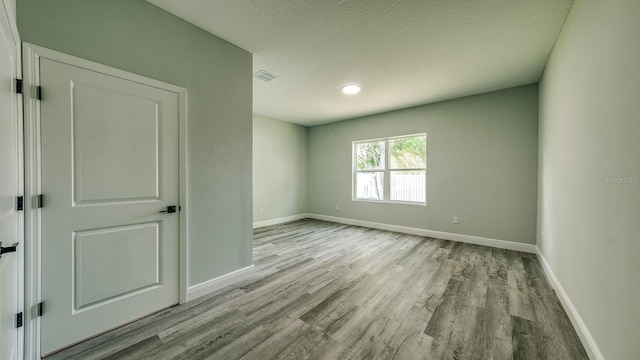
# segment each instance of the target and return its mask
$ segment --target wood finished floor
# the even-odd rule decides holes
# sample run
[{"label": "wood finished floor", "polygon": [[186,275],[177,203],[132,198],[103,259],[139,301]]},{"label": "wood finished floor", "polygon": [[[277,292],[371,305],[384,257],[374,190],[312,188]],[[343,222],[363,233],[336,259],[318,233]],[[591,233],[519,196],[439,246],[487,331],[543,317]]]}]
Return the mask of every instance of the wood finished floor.
[{"label": "wood finished floor", "polygon": [[535,255],[487,247],[314,220],[303,220],[254,230],[254,259],[256,274],[254,278],[185,304],[171,308],[55,354],[46,359],[391,359],[589,359],[566,314],[546,279]]}]

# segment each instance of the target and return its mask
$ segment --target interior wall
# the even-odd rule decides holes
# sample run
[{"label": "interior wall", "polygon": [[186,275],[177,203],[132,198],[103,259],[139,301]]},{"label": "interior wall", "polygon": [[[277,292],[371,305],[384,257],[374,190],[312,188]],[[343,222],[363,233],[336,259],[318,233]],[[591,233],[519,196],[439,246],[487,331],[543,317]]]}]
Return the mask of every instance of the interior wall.
[{"label": "interior wall", "polygon": [[253,123],[253,217],[254,223],[308,213],[308,131],[306,127],[254,114]]},{"label": "interior wall", "polygon": [[[309,128],[309,205],[311,213],[380,223],[531,244],[535,243],[537,182],[537,84],[499,91]],[[419,133],[427,132],[427,206],[352,201],[352,141]],[[460,224],[453,224],[453,216],[459,216]]]},{"label": "interior wall", "polygon": [[640,1],[620,1],[578,0],[574,5],[547,64],[540,87],[539,206],[537,244],[604,357],[608,359],[635,359],[640,353],[640,343],[636,340],[640,330],[640,284],[638,280],[640,244],[640,49],[638,45]]},{"label": "interior wall", "polygon": [[251,221],[252,197],[252,58],[251,54],[143,1],[137,0],[101,1],[95,0],[19,0],[18,5],[18,25],[22,40],[65,53],[183,87],[187,89],[188,133],[188,205],[186,209],[188,221],[188,271],[189,285],[197,284],[252,264],[252,225]]}]

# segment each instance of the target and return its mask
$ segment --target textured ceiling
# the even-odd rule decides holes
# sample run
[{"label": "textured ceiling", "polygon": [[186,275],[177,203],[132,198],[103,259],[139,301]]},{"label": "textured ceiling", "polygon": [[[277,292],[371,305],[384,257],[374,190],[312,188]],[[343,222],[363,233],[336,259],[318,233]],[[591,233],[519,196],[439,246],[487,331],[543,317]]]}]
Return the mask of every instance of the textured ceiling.
[{"label": "textured ceiling", "polygon": [[[265,70],[277,75],[277,79],[267,82],[254,78],[253,100],[255,113],[307,126],[319,124],[537,82],[542,74],[546,60],[574,0],[267,0],[148,0],[149,2],[254,54],[252,71]],[[341,93],[341,87],[348,82],[362,84],[361,94],[348,96]]]}]

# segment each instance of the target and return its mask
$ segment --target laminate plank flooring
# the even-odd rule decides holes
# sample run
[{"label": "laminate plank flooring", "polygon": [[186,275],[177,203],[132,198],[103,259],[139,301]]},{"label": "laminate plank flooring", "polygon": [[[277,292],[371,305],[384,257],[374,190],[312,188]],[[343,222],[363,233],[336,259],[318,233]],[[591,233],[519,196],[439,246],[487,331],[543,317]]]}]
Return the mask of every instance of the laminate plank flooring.
[{"label": "laminate plank flooring", "polygon": [[306,219],[254,230],[254,261],[256,273],[253,278],[188,303],[173,307],[51,355],[46,359],[296,359],[589,359],[554,292],[545,279],[543,271],[535,255],[481,246],[314,220]]}]

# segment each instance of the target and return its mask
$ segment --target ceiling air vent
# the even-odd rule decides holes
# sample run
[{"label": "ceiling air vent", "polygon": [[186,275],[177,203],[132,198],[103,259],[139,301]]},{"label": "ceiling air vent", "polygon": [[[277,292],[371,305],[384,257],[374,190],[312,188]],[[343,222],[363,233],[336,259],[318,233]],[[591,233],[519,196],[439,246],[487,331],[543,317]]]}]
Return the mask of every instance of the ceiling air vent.
[{"label": "ceiling air vent", "polygon": [[260,70],[254,74],[255,79],[256,78],[267,82],[277,78],[277,76],[264,70]]}]

